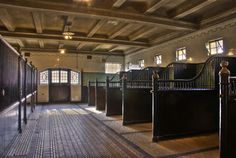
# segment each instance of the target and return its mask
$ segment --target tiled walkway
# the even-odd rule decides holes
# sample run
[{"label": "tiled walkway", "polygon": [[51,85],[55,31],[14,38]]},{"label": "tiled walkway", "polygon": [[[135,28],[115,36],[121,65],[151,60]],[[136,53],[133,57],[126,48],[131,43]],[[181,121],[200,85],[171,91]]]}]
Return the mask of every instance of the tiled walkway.
[{"label": "tiled walkway", "polygon": [[6,157],[25,157],[34,158],[32,157],[47,158],[62,157],[69,158],[88,157],[95,158],[99,157],[103,158],[110,157],[115,157],[119,158],[124,157],[145,157],[149,155],[145,155],[131,146],[124,140],[106,127],[98,121],[88,112],[82,109],[78,106],[68,105],[52,105],[50,106],[45,106],[41,108],[38,107],[36,115],[35,113],[29,121],[22,134],[17,136],[17,137],[9,149],[6,153]]},{"label": "tiled walkway", "polygon": [[115,157],[120,158],[127,157],[136,158],[134,157],[146,158],[150,157],[165,158],[183,157],[194,158],[217,158],[219,154],[217,149],[218,145],[217,134],[205,135],[193,137],[175,139],[154,143],[151,141],[152,129],[151,124],[139,124],[127,126],[122,126],[122,116],[106,117],[104,113],[95,110],[95,108],[84,105],[48,105],[46,106],[38,106],[35,113],[30,118],[22,133],[17,136],[5,153],[5,157],[14,158],[55,158],[59,157],[68,158],[81,158],[85,157],[92,158],[106,158]]}]

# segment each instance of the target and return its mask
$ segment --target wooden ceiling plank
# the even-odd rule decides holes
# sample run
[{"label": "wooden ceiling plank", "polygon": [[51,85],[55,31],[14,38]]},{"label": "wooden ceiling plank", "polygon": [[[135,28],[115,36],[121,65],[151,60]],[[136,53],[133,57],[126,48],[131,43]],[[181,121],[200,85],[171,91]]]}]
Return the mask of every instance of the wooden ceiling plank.
[{"label": "wooden ceiling plank", "polygon": [[43,33],[43,20],[42,16],[43,16],[41,13],[37,12],[32,12],[32,15],[34,23],[35,28],[37,33]]},{"label": "wooden ceiling plank", "polygon": [[16,41],[18,44],[20,48],[24,48],[25,46],[23,42],[21,41],[23,40],[16,39]]},{"label": "wooden ceiling plank", "polygon": [[113,47],[108,51],[111,52],[112,52],[116,50],[119,46],[115,46]]},{"label": "wooden ceiling plank", "polygon": [[125,50],[125,55],[127,55],[135,52],[141,50],[141,48],[132,48],[128,49],[126,52]]},{"label": "wooden ceiling plank", "polygon": [[128,24],[120,29],[120,30],[112,34],[112,35],[108,38],[113,39],[117,37],[128,30],[133,27],[133,26],[132,22],[131,24]]},{"label": "wooden ceiling plank", "polygon": [[15,31],[15,24],[14,26],[13,21],[12,17],[11,17],[6,9],[1,9],[0,14],[0,19],[7,29],[7,30],[11,31]]},{"label": "wooden ceiling plank", "polygon": [[135,34],[129,38],[132,42],[133,41],[143,37],[144,36],[148,35],[152,33],[158,29],[155,27],[153,28],[148,30],[144,30],[146,31],[140,33],[136,35]]},{"label": "wooden ceiling plank", "polygon": [[87,36],[87,37],[91,37],[95,35],[93,34],[97,34],[96,33],[106,22],[106,20],[102,19],[101,21],[100,19],[90,31]]},{"label": "wooden ceiling plank", "polygon": [[67,16],[65,20],[64,27],[63,28],[63,32],[69,31],[69,30],[72,25],[74,18],[74,16]]},{"label": "wooden ceiling plank", "polygon": [[62,35],[60,34],[41,34],[26,32],[16,32],[4,31],[0,30],[0,34],[4,37],[14,38],[19,39],[31,39],[48,41],[52,41],[71,42],[77,42],[84,43],[101,44],[105,44],[120,45],[137,47],[146,48],[150,46],[148,43],[136,41],[130,41],[110,39],[98,38],[89,38],[81,36],[74,36],[72,40],[69,41],[64,39]]},{"label": "wooden ceiling plank", "polygon": [[95,48],[91,51],[95,51],[100,48],[100,45],[99,45],[95,46]]},{"label": "wooden ceiling plank", "polygon": [[79,43],[76,48],[78,50],[80,50],[87,44],[83,43]]},{"label": "wooden ceiling plank", "polygon": [[99,8],[85,7],[70,5],[66,5],[58,3],[51,3],[44,1],[26,0],[22,1],[16,0],[7,1],[3,0],[0,0],[0,5],[1,7],[12,8],[18,8],[33,11],[39,11],[47,13],[53,13],[63,15],[71,15],[84,17],[91,18],[101,19],[114,20],[130,23],[138,23],[144,25],[150,25],[154,26],[163,27],[167,29],[178,30],[197,30],[198,27],[197,24],[192,23],[173,19],[154,16],[149,16],[141,14],[136,13],[120,12],[122,11],[103,9]]},{"label": "wooden ceiling plank", "polygon": [[43,40],[39,40],[39,46],[40,48],[44,48],[45,47],[44,42]]},{"label": "wooden ceiling plank", "polygon": [[159,9],[159,8],[163,6],[172,0],[161,0],[159,1],[146,10],[145,14],[146,13],[152,13]]},{"label": "wooden ceiling plank", "polygon": [[227,19],[229,17],[234,17],[232,16],[236,14],[236,7],[233,8],[225,11],[226,12],[221,13],[209,18],[205,19],[201,21],[201,28],[204,28],[208,26],[209,25],[213,25],[211,24],[218,23],[220,21],[222,22],[223,19]]},{"label": "wooden ceiling plank", "polygon": [[181,18],[182,18],[195,12],[196,12],[201,9],[215,2],[217,0],[204,0],[203,2],[196,5],[192,6],[184,11],[177,12],[174,16],[174,18],[178,19]]},{"label": "wooden ceiling plank", "polygon": [[116,0],[116,1],[113,5],[114,8],[118,8],[122,6],[127,0]]}]

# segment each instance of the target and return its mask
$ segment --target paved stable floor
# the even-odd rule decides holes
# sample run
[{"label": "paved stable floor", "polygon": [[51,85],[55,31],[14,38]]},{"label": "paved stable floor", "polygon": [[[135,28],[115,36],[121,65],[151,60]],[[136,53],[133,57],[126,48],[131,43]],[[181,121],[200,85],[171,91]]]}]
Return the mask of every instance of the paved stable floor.
[{"label": "paved stable floor", "polygon": [[110,157],[115,157],[119,158],[124,157],[129,157],[133,158],[138,157],[160,157],[164,158],[179,157],[202,158],[217,158],[219,154],[218,151],[218,143],[217,134],[205,135],[188,138],[183,138],[164,141],[157,143],[151,143],[151,124],[139,124],[128,126],[122,126],[122,120],[121,116],[110,117],[106,117],[104,113],[95,110],[95,108],[84,105],[45,105],[43,106],[38,106],[35,113],[30,118],[27,125],[24,128],[23,133],[18,135],[14,140],[5,153],[5,157],[13,157],[20,158],[26,157],[30,158],[37,157],[43,158],[52,157],[64,157],[68,158],[79,157],[83,157],[94,158],[99,157],[103,158]]}]

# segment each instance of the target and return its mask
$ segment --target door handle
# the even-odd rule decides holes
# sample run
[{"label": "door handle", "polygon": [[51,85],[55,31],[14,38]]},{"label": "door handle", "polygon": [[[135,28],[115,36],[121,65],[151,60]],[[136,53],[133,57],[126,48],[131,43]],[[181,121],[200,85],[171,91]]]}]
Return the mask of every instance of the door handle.
[{"label": "door handle", "polygon": [[3,88],[1,92],[2,96],[5,96],[5,90]]}]

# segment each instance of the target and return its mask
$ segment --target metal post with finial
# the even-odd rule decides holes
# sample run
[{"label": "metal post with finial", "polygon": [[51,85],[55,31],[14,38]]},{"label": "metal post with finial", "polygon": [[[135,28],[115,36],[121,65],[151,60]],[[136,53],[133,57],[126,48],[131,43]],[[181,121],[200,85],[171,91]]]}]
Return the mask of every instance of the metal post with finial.
[{"label": "metal post with finial", "polygon": [[158,114],[157,105],[157,96],[158,86],[157,82],[159,78],[159,76],[156,71],[153,71],[152,78],[152,92],[151,90],[152,94],[152,119],[153,127],[152,125],[153,129],[153,139],[152,137],[153,142],[157,142],[158,140],[159,133],[158,131],[158,127],[157,125],[159,121],[158,122],[157,112]]},{"label": "metal post with finial", "polygon": [[219,104],[220,102],[219,113],[219,122],[219,137],[220,143],[219,141],[220,154],[220,158],[226,158],[228,154],[228,143],[229,137],[228,139],[228,134],[229,126],[228,128],[229,116],[229,112],[228,99],[229,95],[230,77],[230,72],[227,67],[228,67],[229,63],[226,61],[222,61],[220,65],[222,67],[219,73],[219,81],[220,86],[219,90],[220,98]]}]

